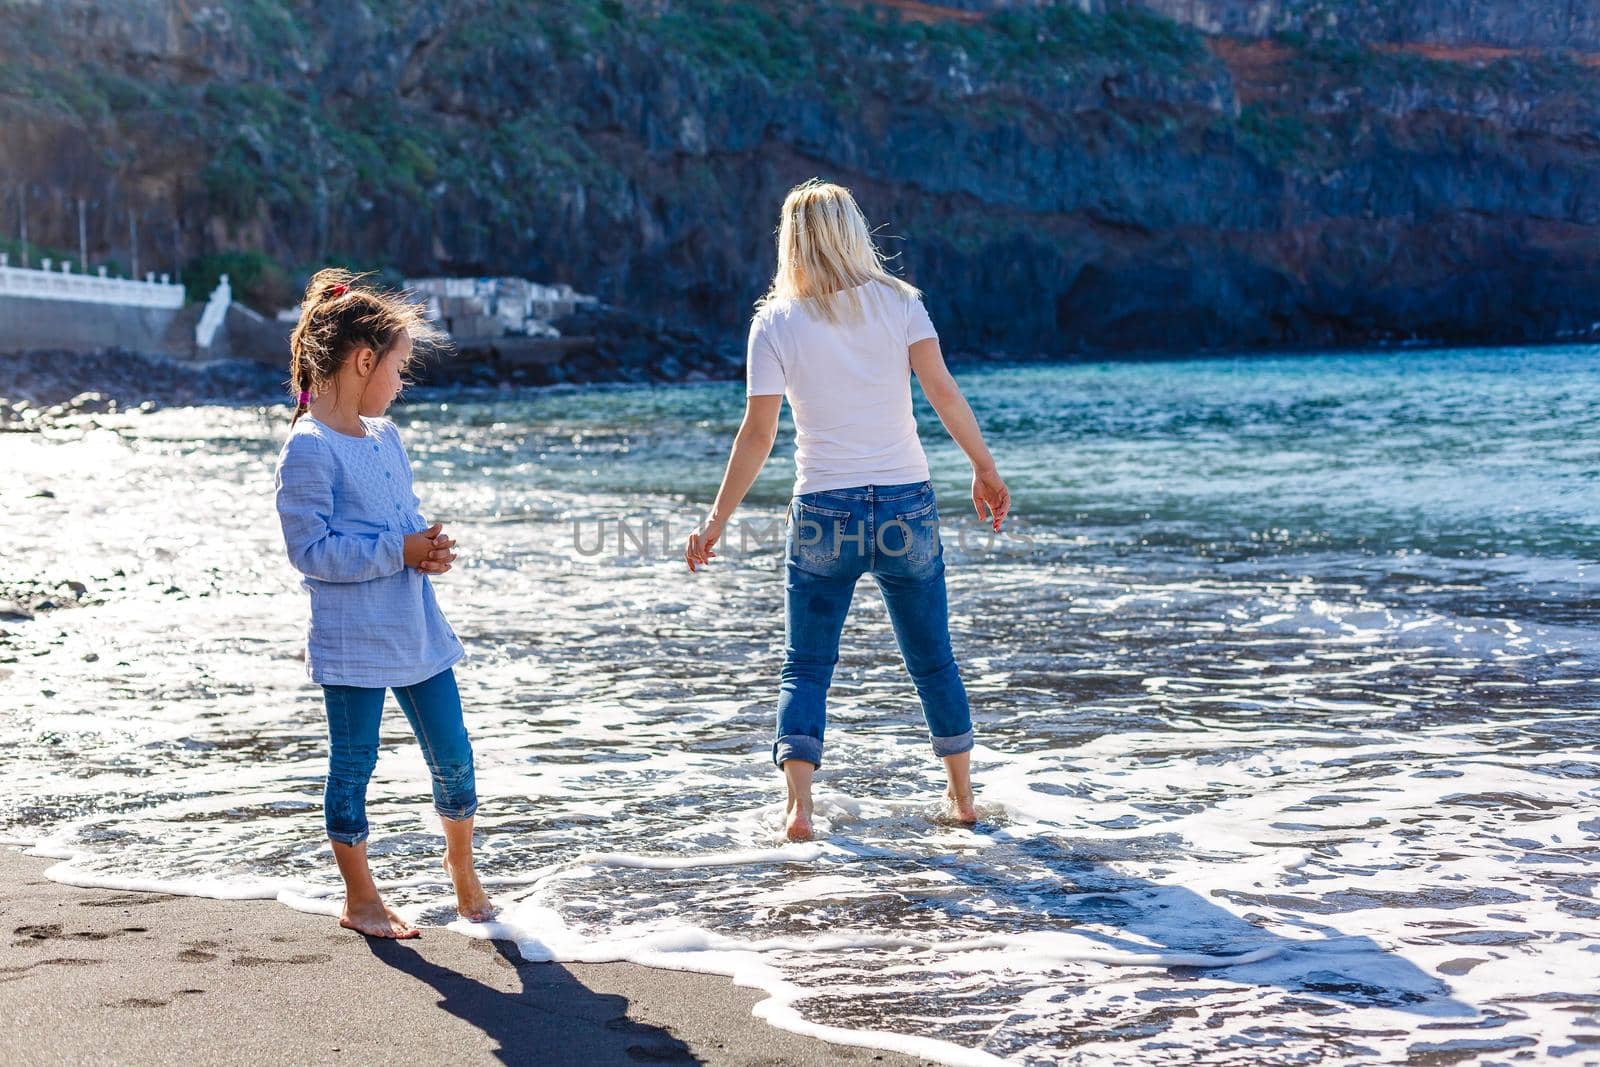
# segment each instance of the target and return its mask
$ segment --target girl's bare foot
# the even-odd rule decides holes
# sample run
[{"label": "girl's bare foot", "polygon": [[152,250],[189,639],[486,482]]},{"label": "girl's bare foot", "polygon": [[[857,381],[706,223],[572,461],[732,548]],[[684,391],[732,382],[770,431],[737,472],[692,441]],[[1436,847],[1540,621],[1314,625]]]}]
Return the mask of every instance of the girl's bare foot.
[{"label": "girl's bare foot", "polygon": [[451,879],[456,891],[458,903],[457,911],[461,918],[475,922],[484,922],[494,917],[498,912],[497,906],[492,903],[481,884],[474,868],[469,862],[461,865],[459,871],[452,861],[451,855],[447,852],[443,862],[447,874]]},{"label": "girl's bare foot", "polygon": [[473,861],[473,816],[462,820],[454,820],[441,817],[446,844],[444,858],[444,867],[456,890],[459,917],[473,922],[483,922],[495,916],[499,910],[490,900],[480,884]]},{"label": "girl's bare foot", "polygon": [[420,931],[406,923],[401,917],[377,898],[360,903],[353,903],[347,898],[339,922],[340,926],[373,937],[392,939],[407,939],[421,937]]},{"label": "girl's bare foot", "polygon": [[331,840],[332,849],[346,888],[345,902],[339,921],[341,926],[372,937],[402,939],[419,937],[421,932],[411,926],[385,905],[371,876],[367,861],[367,845],[365,841],[351,845]]}]

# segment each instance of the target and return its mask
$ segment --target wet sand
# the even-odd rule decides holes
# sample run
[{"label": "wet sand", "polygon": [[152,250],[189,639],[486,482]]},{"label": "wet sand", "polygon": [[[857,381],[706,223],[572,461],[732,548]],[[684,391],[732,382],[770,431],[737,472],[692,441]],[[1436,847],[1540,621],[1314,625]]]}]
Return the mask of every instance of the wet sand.
[{"label": "wet sand", "polygon": [[761,995],[715,976],[657,970],[626,964],[523,964],[510,943],[472,940],[437,928],[405,943],[371,941],[336,927],[332,921],[264,901],[230,902],[188,897],[79,889],[50,882],[43,874],[52,862],[0,848],[0,987],[0,1062],[15,1065],[74,1063],[363,1063],[398,1057],[414,1063],[582,1064],[646,1063],[911,1065],[926,1062],[892,1053],[827,1044],[772,1028],[749,1013]]}]

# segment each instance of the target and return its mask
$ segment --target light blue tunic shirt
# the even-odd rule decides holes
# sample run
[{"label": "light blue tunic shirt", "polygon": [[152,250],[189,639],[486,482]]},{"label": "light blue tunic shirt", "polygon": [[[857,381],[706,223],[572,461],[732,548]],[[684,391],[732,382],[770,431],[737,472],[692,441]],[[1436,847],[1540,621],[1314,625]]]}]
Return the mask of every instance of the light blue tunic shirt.
[{"label": "light blue tunic shirt", "polygon": [[312,606],[306,646],[306,669],[313,683],[377,688],[413,685],[437,674],[461,659],[464,649],[438,607],[429,576],[403,563],[403,537],[427,529],[413,485],[410,463],[396,426],[386,418],[362,418],[366,434],[358,438],[335,430],[306,414],[298,420],[281,450],[276,471],[276,504],[290,561],[302,573]]}]

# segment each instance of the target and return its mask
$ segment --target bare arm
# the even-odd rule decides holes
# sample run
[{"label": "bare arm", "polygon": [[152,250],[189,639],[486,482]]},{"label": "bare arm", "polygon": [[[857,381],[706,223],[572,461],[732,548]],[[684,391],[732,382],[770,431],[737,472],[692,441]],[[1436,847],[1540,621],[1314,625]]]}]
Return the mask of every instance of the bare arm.
[{"label": "bare arm", "polygon": [[749,396],[743,421],[735,437],[720,488],[710,511],[699,527],[689,537],[685,557],[691,571],[695,571],[697,565],[704,565],[716,554],[712,549],[724,527],[744,498],[769,457],[775,441],[783,396],[776,394]]},{"label": "bare arm", "polygon": [[973,412],[946,365],[937,338],[928,338],[909,345],[910,362],[924,393],[952,437],[968,458],[973,468],[972,498],[979,519],[983,521],[985,507],[989,512],[989,520],[997,531],[1010,509],[1009,491],[998,473],[995,461],[985,442]]}]

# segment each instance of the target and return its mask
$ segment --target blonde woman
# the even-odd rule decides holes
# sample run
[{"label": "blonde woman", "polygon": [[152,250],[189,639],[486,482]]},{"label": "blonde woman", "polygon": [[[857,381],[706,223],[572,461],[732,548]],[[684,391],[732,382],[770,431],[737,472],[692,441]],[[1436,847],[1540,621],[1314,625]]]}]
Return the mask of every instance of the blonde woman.
[{"label": "blonde woman", "polygon": [[1010,506],[1009,495],[971,410],[945,365],[939,343],[917,289],[889,273],[849,190],[813,179],[792,189],[783,205],[778,237],[778,265],[770,290],[758,303],[747,341],[747,407],[714,505],[687,543],[685,558],[692,573],[709,562],[724,528],[771,454],[783,397],[788,396],[796,426],[796,477],[786,536],[786,639],[772,757],[787,782],[786,837],[805,841],[813,835],[812,779],[822,760],[826,698],[856,581],[871,572],[883,595],[901,652],[921,701],[934,751],[947,765],[949,814],[965,823],[977,820],[969,769],[973,736],[967,696],[949,641],[943,555],[935,497],[913,414],[910,374],[915,372],[925,394],[973,466],[972,499],[979,518],[999,530]]}]

